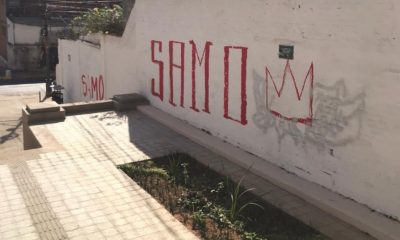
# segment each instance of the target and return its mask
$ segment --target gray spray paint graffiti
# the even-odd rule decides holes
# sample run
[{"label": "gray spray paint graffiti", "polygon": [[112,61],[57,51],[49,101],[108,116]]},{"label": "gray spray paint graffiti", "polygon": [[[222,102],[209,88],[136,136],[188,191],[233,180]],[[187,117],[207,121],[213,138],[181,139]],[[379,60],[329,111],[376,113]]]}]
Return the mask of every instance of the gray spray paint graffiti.
[{"label": "gray spray paint graffiti", "polygon": [[[354,96],[349,96],[344,80],[340,80],[331,86],[326,86],[320,83],[314,84],[314,104],[313,102],[314,112],[312,126],[299,124],[295,122],[286,120],[275,116],[267,110],[266,101],[266,79],[253,70],[253,74],[254,84],[253,89],[256,106],[256,112],[253,116],[253,121],[257,127],[263,130],[266,135],[270,130],[275,131],[280,146],[284,139],[289,138],[293,140],[295,144],[300,146],[306,149],[308,143],[316,146],[318,150],[322,151],[329,147],[343,146],[359,138],[362,127],[362,117],[365,107],[365,94],[361,93]],[[269,105],[273,104],[274,99],[270,99]]]}]

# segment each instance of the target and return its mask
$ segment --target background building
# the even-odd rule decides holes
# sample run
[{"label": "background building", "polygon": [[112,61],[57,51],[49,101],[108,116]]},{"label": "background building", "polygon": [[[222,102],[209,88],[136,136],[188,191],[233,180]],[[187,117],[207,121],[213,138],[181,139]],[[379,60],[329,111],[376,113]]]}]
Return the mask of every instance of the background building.
[{"label": "background building", "polygon": [[[57,38],[69,38],[70,35],[69,26],[70,21],[75,17],[84,13],[88,10],[97,7],[111,7],[115,4],[120,4],[127,9],[132,9],[135,0],[112,0],[94,1],[78,0],[74,1],[54,0],[49,1],[45,0],[0,0],[0,57],[0,68],[7,68],[13,70],[14,73],[23,72],[29,72],[28,76],[35,76],[35,78],[42,78],[47,75],[47,61],[49,61],[50,71],[51,75],[54,75],[55,66],[58,62],[57,43]],[[125,14],[129,16],[130,11]],[[47,56],[47,50],[50,56]]]},{"label": "background building", "polygon": [[7,58],[7,27],[6,8],[6,0],[0,0],[0,67],[4,65]]}]

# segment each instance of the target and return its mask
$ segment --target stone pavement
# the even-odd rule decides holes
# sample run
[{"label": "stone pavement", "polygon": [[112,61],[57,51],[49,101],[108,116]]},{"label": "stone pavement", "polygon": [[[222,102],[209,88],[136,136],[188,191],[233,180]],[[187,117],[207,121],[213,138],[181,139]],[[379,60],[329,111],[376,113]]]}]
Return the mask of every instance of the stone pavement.
[{"label": "stone pavement", "polygon": [[25,85],[0,86],[0,110],[1,108],[0,117],[0,150],[3,154],[7,150],[14,152],[18,150],[23,150],[22,139],[22,133],[21,110],[26,104],[39,102],[39,92],[40,90],[43,94],[45,90],[45,84],[28,84]]},{"label": "stone pavement", "polygon": [[[32,131],[36,133],[47,131],[52,133],[54,140],[63,148],[56,151],[29,156],[21,160],[0,160],[0,239],[197,239],[194,235],[180,223],[164,208],[134,182],[117,169],[116,165],[153,158],[177,151],[184,151],[218,171],[237,179],[246,175],[244,183],[247,187],[256,186],[260,195],[266,200],[308,223],[334,239],[372,239],[359,231],[262,179],[180,135],[140,112],[128,112],[122,115],[112,112],[98,113],[70,116],[63,122],[32,126]],[[39,135],[39,142],[46,142]]]},{"label": "stone pavement", "polygon": [[44,128],[53,133],[55,139],[65,148],[54,152],[42,153],[14,161],[9,159],[0,161],[0,239],[159,239],[198,239],[178,221],[162,206],[134,182],[116,168],[115,163],[131,162],[149,158],[146,154],[140,153],[137,147],[129,142],[129,134],[126,121],[123,128],[121,118],[114,113],[69,116],[65,122],[34,126],[32,130],[42,132]]}]

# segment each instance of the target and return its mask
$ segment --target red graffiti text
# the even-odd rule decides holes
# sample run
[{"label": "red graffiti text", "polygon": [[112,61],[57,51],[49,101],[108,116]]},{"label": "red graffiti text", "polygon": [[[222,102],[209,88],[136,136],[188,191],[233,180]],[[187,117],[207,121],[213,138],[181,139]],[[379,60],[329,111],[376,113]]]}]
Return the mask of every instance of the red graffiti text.
[{"label": "red graffiti text", "polygon": [[[247,95],[246,91],[247,79],[247,48],[238,46],[226,46],[224,49],[224,59],[220,60],[224,62],[224,76],[218,79],[224,80],[224,103],[224,118],[247,125]],[[158,78],[151,78],[151,92],[153,96],[158,97],[162,102],[164,99],[164,67],[167,63],[169,74],[169,102],[172,106],[176,107],[174,88],[177,79],[175,75],[178,71],[180,80],[179,107],[185,107],[185,59],[186,43],[177,41],[168,41],[168,62],[166,63],[161,59],[167,59],[163,54],[163,41],[151,40],[151,61],[158,67]],[[206,41],[203,48],[200,48],[193,40],[188,42],[191,48],[191,104],[190,109],[196,112],[200,112],[196,98],[197,94],[196,91],[199,79],[196,76],[196,67],[203,67],[204,71],[203,83],[204,85],[204,102],[201,104],[203,112],[210,113],[210,104],[209,100],[210,86],[210,58],[212,42]],[[229,98],[234,96],[229,96],[229,87],[230,77],[229,70],[231,58],[229,56],[229,52],[236,50],[241,51],[241,57],[240,61],[241,65],[240,73],[241,89],[240,97],[241,101],[240,108],[240,119],[235,119],[229,115]],[[158,81],[158,89],[156,89],[156,81]]]},{"label": "red graffiti text", "polygon": [[[241,47],[225,46],[224,49],[224,117],[238,122],[243,125],[247,125],[247,113],[246,115],[247,107],[247,96],[246,92],[247,74],[247,47]],[[241,51],[241,108],[241,116],[239,120],[232,118],[229,114],[229,59],[230,61],[229,54],[232,49],[237,49]]]},{"label": "red graffiti text", "polygon": [[104,82],[103,77],[102,75],[96,76],[91,76],[87,74],[83,74],[81,77],[82,88],[84,97],[88,97],[92,100],[104,100]]}]

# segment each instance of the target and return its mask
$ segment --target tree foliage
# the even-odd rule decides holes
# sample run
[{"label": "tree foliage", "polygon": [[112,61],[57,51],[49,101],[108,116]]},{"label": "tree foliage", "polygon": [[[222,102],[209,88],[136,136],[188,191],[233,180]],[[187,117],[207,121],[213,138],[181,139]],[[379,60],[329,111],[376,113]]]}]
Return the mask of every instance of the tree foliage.
[{"label": "tree foliage", "polygon": [[85,35],[91,33],[99,33],[115,35],[122,35],[123,31],[123,10],[121,6],[117,5],[113,5],[112,9],[107,7],[101,8],[96,8],[92,9],[85,13],[80,16],[75,17],[71,22],[71,26],[74,33],[78,35]]}]

